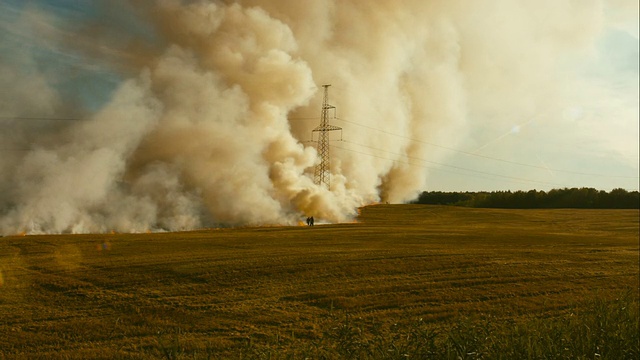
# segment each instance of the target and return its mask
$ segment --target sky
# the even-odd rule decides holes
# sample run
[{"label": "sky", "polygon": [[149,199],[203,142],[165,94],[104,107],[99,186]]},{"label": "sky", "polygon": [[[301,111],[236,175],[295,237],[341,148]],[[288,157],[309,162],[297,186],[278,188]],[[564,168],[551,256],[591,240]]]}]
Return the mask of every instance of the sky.
[{"label": "sky", "polygon": [[[625,0],[529,1],[381,1],[371,5],[356,1],[317,0],[302,5],[292,0],[201,1],[1,0],[0,7],[0,124],[3,128],[0,149],[0,228],[7,232],[141,231],[148,228],[185,229],[217,224],[292,223],[311,213],[330,221],[347,221],[359,206],[380,201],[398,203],[414,199],[420,191],[488,191],[591,187],[607,191],[616,188],[638,190],[639,55],[638,2]],[[331,133],[331,189],[325,189],[312,182],[317,160],[312,129],[319,125],[323,84],[330,84],[329,101],[335,108],[329,122],[343,130]],[[145,216],[125,215],[134,203]]]}]

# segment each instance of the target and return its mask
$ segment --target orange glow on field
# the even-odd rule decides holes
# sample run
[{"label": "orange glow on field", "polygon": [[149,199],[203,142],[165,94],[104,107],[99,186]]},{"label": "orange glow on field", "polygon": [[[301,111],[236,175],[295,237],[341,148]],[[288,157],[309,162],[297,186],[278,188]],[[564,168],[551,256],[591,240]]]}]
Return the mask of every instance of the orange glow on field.
[{"label": "orange glow on field", "polygon": [[96,244],[96,250],[99,251],[107,251],[111,250],[111,246],[110,242],[106,241],[105,242],[98,244]]}]

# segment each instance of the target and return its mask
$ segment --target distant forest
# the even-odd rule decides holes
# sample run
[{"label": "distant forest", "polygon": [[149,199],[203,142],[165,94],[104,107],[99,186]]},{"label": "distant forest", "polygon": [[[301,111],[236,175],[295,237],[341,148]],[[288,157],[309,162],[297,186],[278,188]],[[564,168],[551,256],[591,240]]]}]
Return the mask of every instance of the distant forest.
[{"label": "distant forest", "polygon": [[547,192],[534,190],[526,191],[464,192],[442,192],[438,191],[424,192],[412,203],[417,204],[450,205],[483,208],[581,208],[606,209],[640,209],[640,199],[638,191],[628,191],[624,189],[614,189],[608,192],[591,188],[565,188],[563,189],[554,189]]}]

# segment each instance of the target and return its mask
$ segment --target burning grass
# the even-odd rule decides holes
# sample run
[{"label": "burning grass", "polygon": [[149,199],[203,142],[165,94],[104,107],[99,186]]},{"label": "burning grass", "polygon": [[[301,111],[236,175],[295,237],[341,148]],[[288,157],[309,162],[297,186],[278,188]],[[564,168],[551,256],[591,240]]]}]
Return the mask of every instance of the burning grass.
[{"label": "burning grass", "polygon": [[637,358],[638,328],[638,210],[493,210],[411,205],[380,205],[363,209],[358,223],[336,225],[224,229],[181,233],[6,237],[0,241],[0,336],[0,358],[303,358],[355,358],[364,359],[417,357],[454,358],[541,358]]}]

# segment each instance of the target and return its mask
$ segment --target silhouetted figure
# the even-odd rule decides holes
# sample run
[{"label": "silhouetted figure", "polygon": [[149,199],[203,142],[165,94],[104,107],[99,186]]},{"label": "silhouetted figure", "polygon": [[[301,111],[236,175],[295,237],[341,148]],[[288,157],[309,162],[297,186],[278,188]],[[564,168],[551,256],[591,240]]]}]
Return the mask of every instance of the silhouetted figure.
[{"label": "silhouetted figure", "polygon": [[311,217],[310,218],[310,225],[313,226],[314,226],[314,220],[313,216]]},{"label": "silhouetted figure", "polygon": [[306,220],[307,225],[310,226],[311,226],[311,218],[309,217],[307,217]]}]

